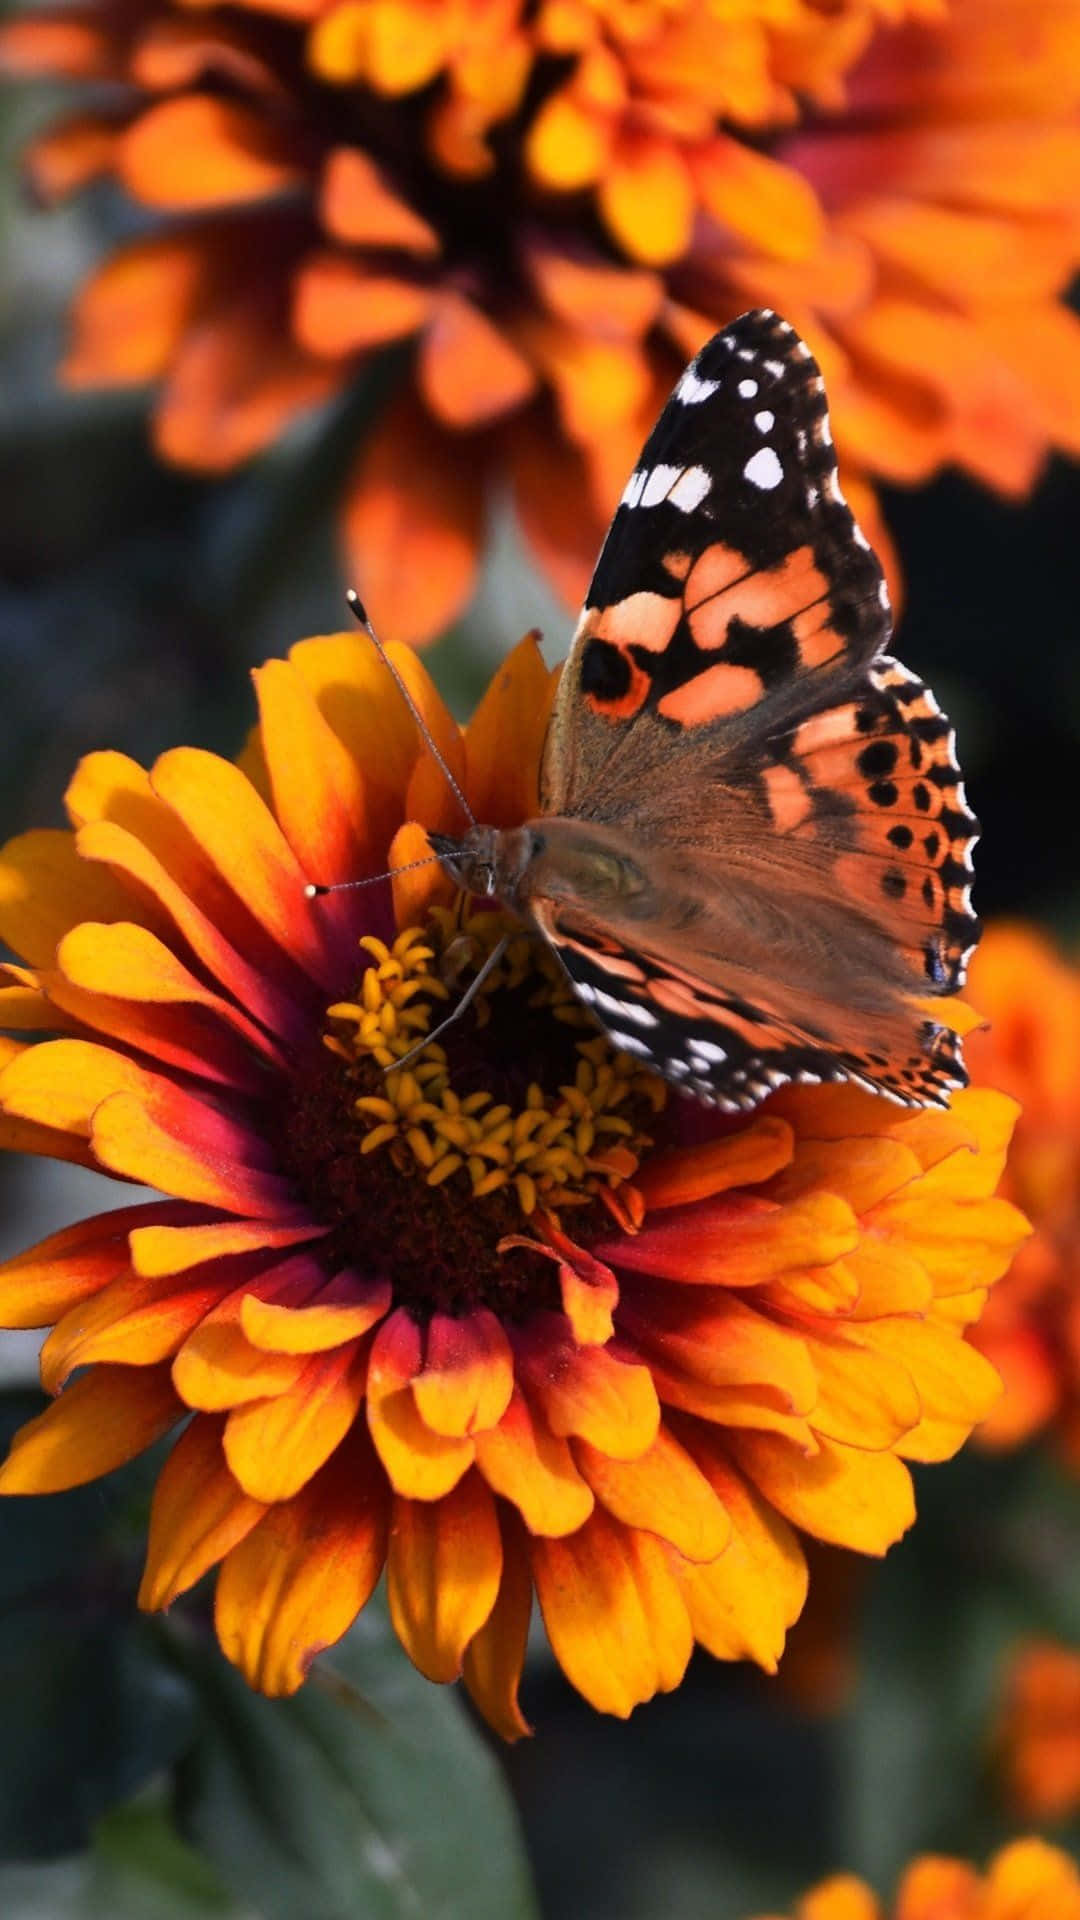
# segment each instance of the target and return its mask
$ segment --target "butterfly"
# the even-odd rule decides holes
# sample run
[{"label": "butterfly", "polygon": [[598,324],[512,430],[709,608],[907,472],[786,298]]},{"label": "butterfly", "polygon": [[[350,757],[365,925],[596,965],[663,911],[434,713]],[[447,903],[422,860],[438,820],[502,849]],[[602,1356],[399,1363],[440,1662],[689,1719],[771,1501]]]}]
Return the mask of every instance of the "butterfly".
[{"label": "butterfly", "polygon": [[909,1106],[942,1105],[966,1081],[960,1041],[932,1004],[960,987],[980,929],[969,898],[977,823],[966,803],[949,722],[922,681],[889,654],[890,606],[882,570],[840,491],[822,374],[805,343],[775,312],[754,310],[718,333],[686,368],[651,433],[610,524],[561,679],[542,755],[539,816],[510,831],[477,825],[461,836],[431,835],[433,849],[456,882],[471,894],[493,895],[550,943],[581,999],[614,1043],[686,1093],[726,1111],[748,1110],[785,1082],[851,1081]]}]

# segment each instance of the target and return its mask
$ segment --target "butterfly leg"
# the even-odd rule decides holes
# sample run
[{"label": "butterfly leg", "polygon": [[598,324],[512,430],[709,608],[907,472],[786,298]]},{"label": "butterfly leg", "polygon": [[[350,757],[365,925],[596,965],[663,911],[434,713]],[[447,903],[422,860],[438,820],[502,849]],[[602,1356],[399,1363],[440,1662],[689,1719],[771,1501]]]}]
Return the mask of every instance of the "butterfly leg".
[{"label": "butterfly leg", "polygon": [[442,1035],[462,1016],[476,996],[485,981],[502,959],[508,947],[510,936],[505,934],[492,949],[455,1007],[433,1030],[416,1043],[403,1055],[393,1061],[384,1071],[388,1074],[404,1068]]}]

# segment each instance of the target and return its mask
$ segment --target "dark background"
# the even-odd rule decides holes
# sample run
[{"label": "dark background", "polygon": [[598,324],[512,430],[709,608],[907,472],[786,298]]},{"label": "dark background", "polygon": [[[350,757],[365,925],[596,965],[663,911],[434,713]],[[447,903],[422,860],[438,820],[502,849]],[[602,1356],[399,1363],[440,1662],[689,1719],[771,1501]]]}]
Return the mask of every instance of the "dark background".
[{"label": "dark background", "polygon": [[[925,1848],[983,1853],[1013,1831],[989,1771],[986,1730],[1006,1649],[1022,1634],[1049,1629],[1080,1641],[1080,1531],[1075,1486],[1035,1452],[1000,1464],[973,1456],[920,1476],[921,1526],[869,1582],[861,1621],[862,1675],[850,1700],[826,1714],[800,1710],[763,1677],[696,1658],[684,1688],[622,1723],[600,1719],[573,1694],[541,1645],[530,1663],[524,1698],[540,1737],[499,1758],[514,1788],[547,1920],[713,1915],[741,1920],[841,1865],[868,1872],[884,1887],[908,1853]],[[347,409],[311,422],[254,467],[214,483],[159,467],[147,449],[144,395],[63,395],[53,384],[65,293],[130,217],[105,193],[49,217],[22,209],[13,182],[16,144],[51,112],[45,92],[0,105],[0,824],[5,834],[60,821],[63,787],[82,751],[111,745],[145,760],[181,740],[234,752],[251,717],[246,669],[305,634],[346,624],[332,529],[334,491],[354,434]],[[3,1920],[139,1915],[139,1920],[292,1913],[257,1844],[239,1869],[205,1811],[226,1793],[192,1727],[254,1728],[252,1753],[266,1754],[269,1724],[303,1729],[292,1708],[253,1707],[163,1649],[155,1627],[131,1625],[147,1474],[137,1469],[101,1489],[0,1510],[0,1851],[27,1864],[0,1869]],[[1080,656],[1073,635],[1080,478],[1055,464],[1026,505],[1006,505],[954,476],[885,502],[908,584],[899,648],[956,720],[970,795],[984,825],[977,900],[984,915],[1033,914],[1068,934],[1077,919],[1074,779],[1080,747]],[[570,627],[503,530],[476,610],[427,661],[454,708],[463,715],[500,652],[537,620],[557,658]],[[102,1204],[90,1176],[43,1164],[0,1168],[2,1254]],[[33,1410],[33,1337],[5,1336],[0,1348],[5,1425]],[[298,1915],[398,1912],[386,1906],[298,1897]],[[491,1841],[478,1800],[454,1841],[481,1854]],[[423,1789],[441,1806],[445,1771]],[[508,1895],[491,1912],[527,1912]]]}]

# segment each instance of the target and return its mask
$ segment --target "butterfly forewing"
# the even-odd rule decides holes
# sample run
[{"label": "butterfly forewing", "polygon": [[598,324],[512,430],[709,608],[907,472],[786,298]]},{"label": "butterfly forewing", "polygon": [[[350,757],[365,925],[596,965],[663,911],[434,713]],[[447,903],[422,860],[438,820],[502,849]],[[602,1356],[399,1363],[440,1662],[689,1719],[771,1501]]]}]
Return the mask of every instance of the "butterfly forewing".
[{"label": "butterfly forewing", "polygon": [[611,835],[648,882],[631,921],[574,893],[549,897],[523,883],[522,903],[562,957],[580,994],[616,1040],[680,1086],[724,1105],[749,1106],[787,1079],[854,1078],[911,1103],[942,1102],[964,1079],[958,1041],[917,1003],[956,988],[978,931],[968,895],[976,824],[963,796],[950,726],[926,687],[884,652],[892,630],[883,573],[841,494],[821,374],[804,343],[777,315],[757,311],[717,335],[683,374],[631,475],[602,551],[564,674],[543,756],[543,812]]}]

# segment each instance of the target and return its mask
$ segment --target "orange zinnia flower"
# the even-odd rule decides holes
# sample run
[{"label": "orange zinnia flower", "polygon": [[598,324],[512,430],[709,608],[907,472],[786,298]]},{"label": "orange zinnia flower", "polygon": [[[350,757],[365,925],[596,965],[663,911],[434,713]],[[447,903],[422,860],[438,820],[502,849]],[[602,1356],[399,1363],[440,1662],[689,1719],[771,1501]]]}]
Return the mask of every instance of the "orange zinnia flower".
[{"label": "orange zinnia flower", "polygon": [[1080,1653],[1053,1641],[1034,1641],[1016,1650],[1007,1673],[1004,1698],[994,1736],[995,1753],[1002,1789],[1012,1807],[1024,1818],[1038,1821],[1063,1819],[1080,1811]]},{"label": "orange zinnia flower", "polygon": [[1080,0],[726,0],[638,0],[474,0],[251,0],[227,16],[186,0],[85,0],[15,18],[0,37],[7,68],[124,83],[108,111],[82,111],[38,139],[27,158],[32,185],[48,201],[109,173],[142,205],[172,218],[119,249],[80,293],[64,375],[73,384],[159,382],[153,432],[167,459],[221,472],[266,446],[295,414],[360,381],[374,355],[396,342],[396,388],[346,483],[342,522],[350,569],[385,630],[414,642],[445,628],[471,595],[491,492],[510,490],[525,538],[561,593],[579,600],[604,528],[657,406],[686,357],[718,326],[754,304],[782,310],[806,337],[827,375],[847,494],[880,548],[871,480],[918,483],[951,461],[1010,496],[1027,490],[1051,446],[1080,450],[1080,326],[1059,298],[1078,262],[1075,183],[1080,167]]},{"label": "orange zinnia flower", "polygon": [[788,1920],[1080,1920],[1080,1874],[1068,1855],[1034,1837],[1013,1842],[995,1855],[984,1874],[962,1860],[941,1856],[924,1856],[914,1861],[903,1874],[894,1904],[884,1905],[863,1880],[849,1875],[837,1875],[817,1886],[796,1903]]},{"label": "orange zinnia flower", "polygon": [[[912,1112],[845,1087],[786,1089],[755,1118],[726,1119],[677,1098],[595,1030],[556,966],[522,931],[481,994],[477,1013],[396,1070],[505,928],[501,914],[472,912],[426,855],[426,829],[452,825],[452,802],[394,686],[360,635],[309,639],[255,674],[261,719],[241,767],[191,748],[167,751],[148,774],[115,752],[86,758],[67,793],[72,831],[32,832],[9,844],[0,866],[0,933],[24,959],[2,991],[8,1062],[0,1078],[0,1141],[144,1183],[167,1195],[68,1228],[3,1267],[0,1318],[15,1327],[55,1322],[41,1360],[54,1405],[21,1432],[0,1475],[4,1493],[63,1489],[113,1468],[189,1415],[154,1497],[142,1604],[165,1607],[218,1562],[218,1636],[253,1684],[276,1695],[299,1687],[312,1656],[346,1631],[386,1565],[391,1616],[408,1653],[431,1679],[464,1678],[484,1714],[508,1738],[525,1730],[516,1697],[534,1588],[557,1659],[591,1703],[619,1714],[680,1680],[696,1638],[717,1655],[775,1665],[806,1584],[794,1529],[878,1555],[914,1518],[909,1462],[948,1458],[990,1406],[998,1381],[963,1335],[1025,1230],[1016,1208],[993,1195],[1014,1116],[1004,1095],[968,1090],[947,1111]],[[510,826],[531,811],[552,680],[529,638],[501,670],[464,736],[446,714],[414,653],[394,657],[480,818]],[[377,875],[390,863],[397,879],[310,902],[304,883]]]},{"label": "orange zinnia flower", "polygon": [[1005,1392],[979,1431],[988,1446],[1010,1448],[1051,1426],[1068,1460],[1080,1470],[1080,975],[1035,927],[1000,925],[989,928],[975,962],[970,984],[972,1002],[987,1016],[988,1028],[969,1037],[969,1056],[976,1074],[1016,1096],[1024,1112],[1012,1145],[1006,1173],[1006,1188],[1036,1226],[975,1337],[1004,1380]]}]

